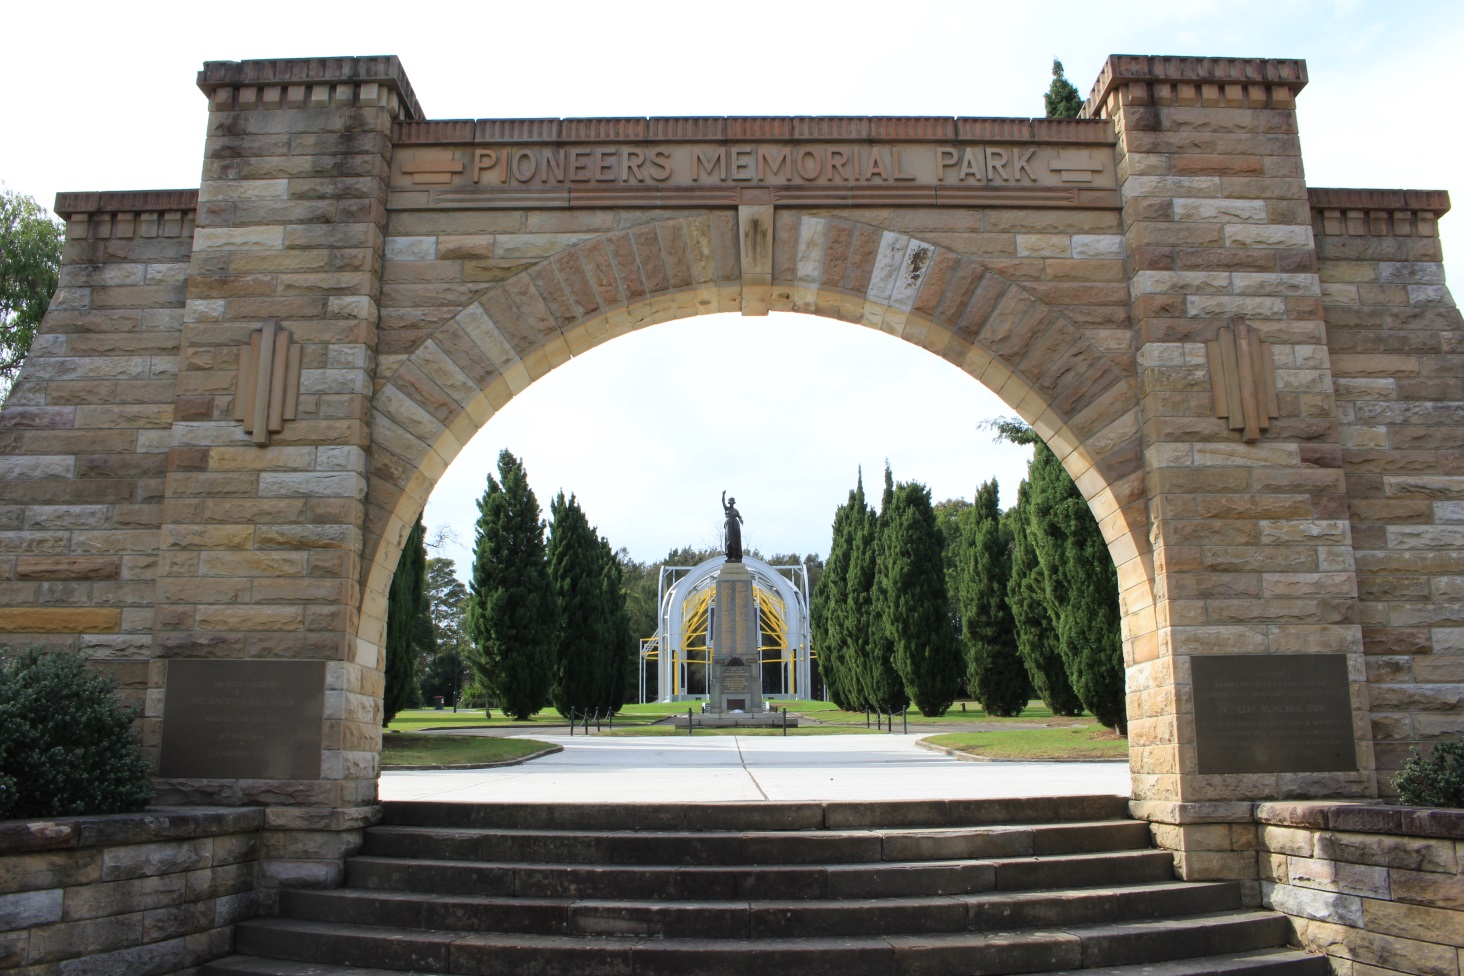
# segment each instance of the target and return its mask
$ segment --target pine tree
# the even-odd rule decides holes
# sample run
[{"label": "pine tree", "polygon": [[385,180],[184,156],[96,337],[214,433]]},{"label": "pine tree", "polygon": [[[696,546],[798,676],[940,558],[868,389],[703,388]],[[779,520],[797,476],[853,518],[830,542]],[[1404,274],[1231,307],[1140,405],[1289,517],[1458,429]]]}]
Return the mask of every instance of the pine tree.
[{"label": "pine tree", "polygon": [[571,709],[584,710],[600,707],[605,668],[603,658],[616,652],[614,626],[606,604],[604,567],[599,540],[573,495],[567,499],[561,490],[551,503],[547,557],[549,575],[556,592],[560,625],[557,633],[551,699],[560,714],[569,717]]},{"label": "pine tree", "polygon": [[490,474],[486,491],[478,503],[479,515],[475,532],[475,554],[466,621],[474,646],[472,664],[482,684],[489,689],[504,712],[520,720],[526,720],[547,703],[553,674],[558,611],[554,588],[548,573],[541,512],[521,462],[505,449],[498,458],[499,481]]},{"label": "pine tree", "polygon": [[457,577],[454,560],[443,557],[429,557],[426,564],[428,609],[433,633],[433,653],[427,658],[419,657],[417,679],[425,701],[441,696],[447,704],[456,704],[456,693],[468,683],[461,670],[468,664],[470,642],[465,631],[464,615],[468,590]]},{"label": "pine tree", "polygon": [[[894,634],[888,623],[892,618],[892,592],[883,583],[890,571],[886,549],[886,529],[894,507],[895,492],[891,470],[887,462],[880,512],[867,515],[857,537],[856,548],[860,561],[861,588],[868,595],[864,603],[863,615],[867,635],[862,645],[859,671],[865,706],[887,710],[902,710],[910,703],[904,681],[896,667]],[[857,595],[851,582],[851,603]],[[867,585],[863,581],[867,569]]]},{"label": "pine tree", "polygon": [[[944,714],[956,697],[964,663],[950,624],[941,535],[928,488],[917,483],[903,483],[893,492],[887,508],[882,511],[875,602],[875,627],[884,633],[891,649],[891,661],[902,682],[902,691],[927,717]],[[885,707],[902,708],[905,703],[886,698]]]},{"label": "pine tree", "polygon": [[420,515],[408,535],[388,592],[383,700],[383,726],[387,725],[398,712],[418,704],[421,695],[416,680],[414,641],[420,619],[427,609],[425,528]]},{"label": "pine tree", "polygon": [[1046,118],[1076,118],[1085,102],[1076,88],[1065,78],[1063,66],[1059,60],[1054,59],[1052,65],[1053,81],[1044,96]]},{"label": "pine tree", "polygon": [[1029,469],[1032,513],[1029,528],[1046,577],[1048,608],[1057,625],[1058,646],[1071,687],[1089,711],[1104,725],[1126,730],[1124,679],[1116,571],[1093,514],[1078,489],[1051,451],[1039,444]]},{"label": "pine tree", "polygon": [[1066,666],[1058,648],[1057,625],[1048,608],[1046,575],[1036,554],[1029,524],[1031,511],[1029,482],[1024,479],[1019,488],[1017,506],[1011,511],[1009,519],[1013,535],[1011,571],[1007,589],[1008,603],[1012,613],[1017,647],[1035,692],[1056,716],[1075,716],[1082,714],[1083,706],[1068,680]]},{"label": "pine tree", "polygon": [[1003,536],[997,483],[994,479],[981,485],[973,507],[964,511],[960,528],[964,539],[960,597],[963,634],[967,658],[967,687],[989,714],[1004,717],[1020,715],[1026,705],[1030,691],[1028,675],[1017,647],[1012,611],[1006,595],[1011,571],[1009,543]]},{"label": "pine tree", "polygon": [[424,557],[422,579],[424,592],[413,621],[410,643],[410,653],[415,691],[415,701],[419,706],[427,702],[421,680],[423,673],[437,658],[439,652],[432,612],[430,586],[430,574],[426,568],[426,561]]}]

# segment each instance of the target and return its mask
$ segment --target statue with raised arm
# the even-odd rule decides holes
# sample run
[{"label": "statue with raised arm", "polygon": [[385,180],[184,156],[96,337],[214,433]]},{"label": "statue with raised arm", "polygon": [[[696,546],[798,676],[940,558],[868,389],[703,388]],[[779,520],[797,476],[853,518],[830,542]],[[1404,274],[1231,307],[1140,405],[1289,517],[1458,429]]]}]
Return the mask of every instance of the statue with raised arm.
[{"label": "statue with raised arm", "polygon": [[724,489],[722,496],[722,504],[724,509],[725,521],[724,533],[725,539],[725,555],[728,562],[742,562],[743,556],[741,537],[741,525],[743,521],[735,506],[735,497],[729,500]]}]

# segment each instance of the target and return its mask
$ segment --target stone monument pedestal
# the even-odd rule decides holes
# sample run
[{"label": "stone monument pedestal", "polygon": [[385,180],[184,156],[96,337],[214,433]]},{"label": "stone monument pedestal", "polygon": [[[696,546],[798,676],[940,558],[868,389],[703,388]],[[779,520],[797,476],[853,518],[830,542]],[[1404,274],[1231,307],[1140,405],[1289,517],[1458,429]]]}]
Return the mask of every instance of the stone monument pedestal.
[{"label": "stone monument pedestal", "polygon": [[759,716],[763,710],[759,623],[752,575],[743,562],[725,562],[717,579],[711,670],[708,677],[708,712],[713,715],[736,712]]}]

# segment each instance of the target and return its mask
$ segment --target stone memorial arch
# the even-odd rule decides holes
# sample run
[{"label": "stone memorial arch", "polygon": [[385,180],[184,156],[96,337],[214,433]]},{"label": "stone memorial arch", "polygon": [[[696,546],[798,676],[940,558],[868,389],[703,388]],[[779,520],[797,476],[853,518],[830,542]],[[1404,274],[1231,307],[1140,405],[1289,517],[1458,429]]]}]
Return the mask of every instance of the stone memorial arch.
[{"label": "stone memorial arch", "polygon": [[12,646],[73,647],[113,670],[144,710],[143,737],[167,801],[267,805],[268,866],[275,883],[329,883],[376,809],[385,592],[408,528],[456,452],[512,397],[571,356],[637,328],[703,313],[797,311],[888,331],[966,370],[1042,433],[1090,501],[1119,568],[1135,806],[1188,877],[1255,876],[1253,844],[1214,825],[1247,820],[1250,799],[1378,795],[1411,746],[1464,729],[1464,330],[1443,282],[1437,221],[1450,207],[1444,192],[1307,188],[1294,101],[1308,80],[1302,61],[1112,56],[1079,119],[889,118],[426,119],[397,59],[389,57],[207,63],[197,78],[211,113],[199,189],[60,194],[68,234],[60,288],[1,418],[0,628]]}]

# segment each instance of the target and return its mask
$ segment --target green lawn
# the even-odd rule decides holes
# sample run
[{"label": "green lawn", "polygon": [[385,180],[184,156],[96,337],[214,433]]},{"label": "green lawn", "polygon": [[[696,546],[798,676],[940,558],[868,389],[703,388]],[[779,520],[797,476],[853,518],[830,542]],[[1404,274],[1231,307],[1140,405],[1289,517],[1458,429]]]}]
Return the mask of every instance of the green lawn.
[{"label": "green lawn", "polygon": [[[913,707],[908,712],[908,722],[910,726],[968,722],[995,723],[1040,723],[1057,726],[1080,726],[1092,724],[1092,717],[1057,717],[1041,700],[1032,700],[1019,717],[1000,717],[988,715],[976,702],[956,702],[944,715],[936,717],[926,717]],[[830,703],[816,703],[824,708],[809,717],[821,722],[857,724],[863,727],[866,715],[862,712],[850,712],[839,710]],[[895,724],[899,725],[899,717],[897,713]]]},{"label": "green lawn", "polygon": [[954,733],[930,736],[925,741],[983,758],[1015,760],[1094,760],[1101,759],[1124,760],[1128,755],[1127,740],[1098,725],[1090,724],[1039,729],[1014,729],[1009,731]]},{"label": "green lawn", "polygon": [[386,768],[397,765],[443,765],[502,762],[520,758],[551,747],[547,743],[536,740],[483,736],[435,735],[410,735],[388,732],[383,735],[382,762]]},{"label": "green lawn", "polygon": [[[622,727],[618,725],[614,731],[605,731],[598,734],[608,736],[667,737],[673,736],[688,737],[685,728],[678,729],[668,725],[648,727]],[[834,726],[800,726],[787,729],[788,737],[796,736],[848,734],[875,734],[875,729],[853,728]],[[722,728],[706,729],[697,727],[694,736],[718,735],[766,736],[783,734],[782,728]]]},{"label": "green lawn", "polygon": [[[483,709],[462,709],[455,713],[450,710],[416,709],[400,711],[388,726],[388,730],[411,732],[431,729],[448,728],[497,727],[547,728],[557,726],[562,729],[568,724],[566,719],[553,709],[541,711],[526,721],[519,721],[506,716],[497,709],[493,709],[493,718],[487,718]],[[674,712],[659,715],[646,713],[636,714],[625,712],[618,714],[615,719],[616,724],[643,724]],[[582,724],[582,720],[577,719],[577,724]]]},{"label": "green lawn", "polygon": [[[669,715],[684,715],[689,707],[696,712],[700,711],[701,702],[651,702],[644,704],[626,704],[617,715],[617,722],[620,716],[646,716],[663,717]],[[785,703],[790,711],[807,714],[813,712],[820,712],[835,709],[834,705],[829,702],[806,700],[793,700],[786,702],[779,700],[773,703],[781,708]]]},{"label": "green lawn", "polygon": [[[388,727],[390,731],[419,732],[424,730],[487,727],[539,728],[564,730],[568,721],[551,708],[541,711],[526,721],[514,720],[495,708],[491,720],[480,708],[459,710],[413,709],[399,712]],[[1082,727],[1093,723],[1090,717],[1055,717],[1040,700],[1033,700],[1020,716],[1013,718],[991,717],[975,703],[956,703],[944,716],[928,718],[912,708],[906,716],[911,730],[933,725],[969,722],[1022,723],[1040,723],[1053,726]],[[806,700],[775,703],[825,726],[831,731],[863,731],[866,727],[865,713],[841,711],[830,702]],[[686,714],[688,707],[700,714],[700,702],[651,703],[625,705],[613,720],[617,733],[623,727],[644,727],[672,716]],[[804,725],[800,735],[820,726]],[[895,725],[900,727],[900,718],[896,716]]]}]

